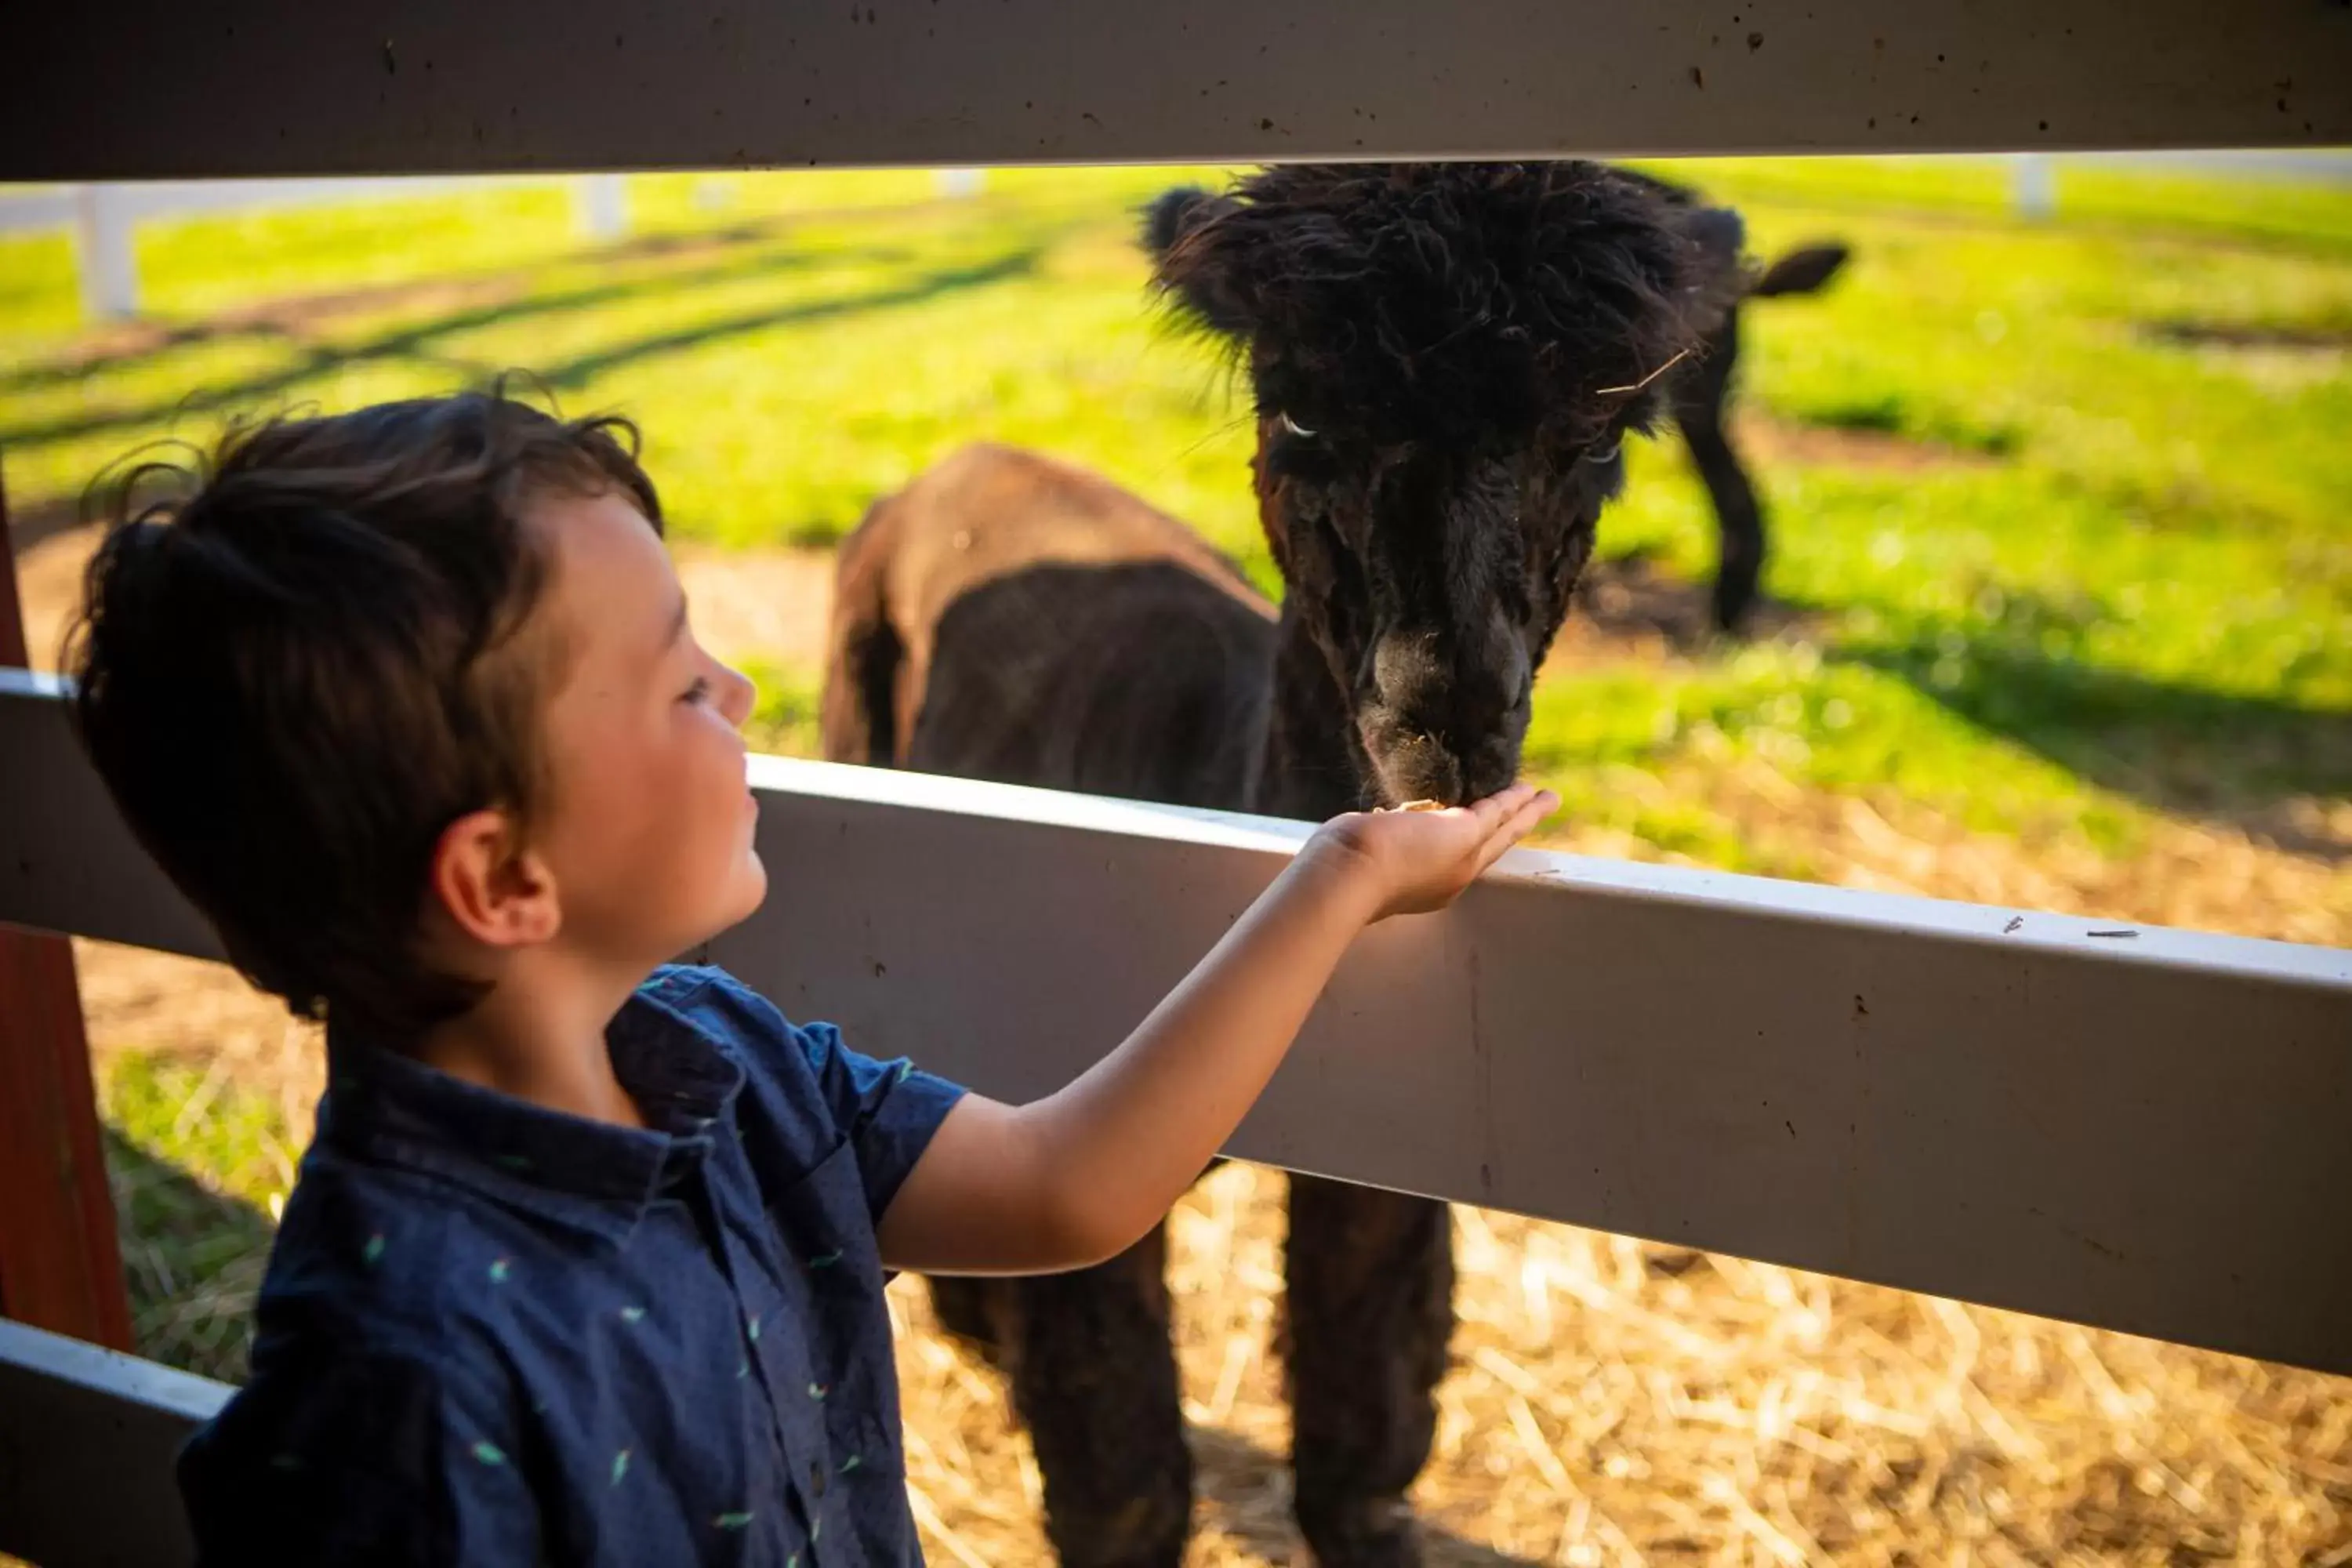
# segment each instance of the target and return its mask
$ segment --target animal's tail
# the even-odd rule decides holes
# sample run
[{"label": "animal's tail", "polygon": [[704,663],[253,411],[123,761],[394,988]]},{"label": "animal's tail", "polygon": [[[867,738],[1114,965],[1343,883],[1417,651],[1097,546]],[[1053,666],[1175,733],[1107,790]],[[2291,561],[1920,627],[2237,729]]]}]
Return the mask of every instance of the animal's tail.
[{"label": "animal's tail", "polygon": [[1748,292],[1751,299],[1814,293],[1827,285],[1844,267],[1852,252],[1843,243],[1827,242],[1801,247],[1783,256],[1766,269]]},{"label": "animal's tail", "polygon": [[894,767],[898,760],[896,690],[905,647],[888,611],[886,592],[892,542],[891,510],[895,498],[886,498],[870,509],[862,523],[840,545],[827,638],[826,673],[820,709],[821,739],[827,761]]}]

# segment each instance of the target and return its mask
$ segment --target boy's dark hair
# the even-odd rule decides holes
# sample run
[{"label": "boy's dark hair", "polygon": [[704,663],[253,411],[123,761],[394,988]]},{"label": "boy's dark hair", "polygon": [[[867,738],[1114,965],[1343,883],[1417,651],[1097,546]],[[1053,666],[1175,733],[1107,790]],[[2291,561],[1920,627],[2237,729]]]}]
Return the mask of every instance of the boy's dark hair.
[{"label": "boy's dark hair", "polygon": [[[237,968],[294,1008],[398,1044],[472,1005],[481,986],[425,963],[418,939],[432,851],[447,825],[476,809],[503,807],[527,825],[543,802],[539,718],[556,649],[517,647],[518,634],[548,578],[545,547],[520,522],[524,506],[539,495],[624,492],[659,530],[662,515],[630,422],[612,416],[566,422],[491,390],[234,429],[194,471],[148,461],[128,470],[113,488],[115,524],[90,564],[69,661],[79,732],[101,777],[141,842],[215,927]],[[135,492],[159,473],[194,483],[193,493],[131,512]]]}]

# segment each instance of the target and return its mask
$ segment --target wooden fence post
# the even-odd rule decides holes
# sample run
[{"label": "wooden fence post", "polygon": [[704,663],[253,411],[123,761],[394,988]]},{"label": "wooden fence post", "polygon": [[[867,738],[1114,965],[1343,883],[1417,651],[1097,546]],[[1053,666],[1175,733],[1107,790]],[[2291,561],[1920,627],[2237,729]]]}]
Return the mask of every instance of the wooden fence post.
[{"label": "wooden fence post", "polygon": [[[0,1315],[113,1348],[132,1349],[131,1321],[70,942],[0,926]],[[0,489],[0,665],[26,665],[27,650],[6,517],[5,489]]]}]

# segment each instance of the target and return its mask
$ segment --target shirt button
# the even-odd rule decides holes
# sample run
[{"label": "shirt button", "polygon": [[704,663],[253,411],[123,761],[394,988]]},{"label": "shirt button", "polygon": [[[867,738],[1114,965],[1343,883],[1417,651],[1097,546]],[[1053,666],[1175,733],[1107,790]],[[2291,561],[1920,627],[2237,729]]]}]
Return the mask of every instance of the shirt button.
[{"label": "shirt button", "polygon": [[810,1484],[815,1496],[822,1499],[826,1493],[829,1483],[829,1478],[822,1461],[812,1461],[809,1467]]}]

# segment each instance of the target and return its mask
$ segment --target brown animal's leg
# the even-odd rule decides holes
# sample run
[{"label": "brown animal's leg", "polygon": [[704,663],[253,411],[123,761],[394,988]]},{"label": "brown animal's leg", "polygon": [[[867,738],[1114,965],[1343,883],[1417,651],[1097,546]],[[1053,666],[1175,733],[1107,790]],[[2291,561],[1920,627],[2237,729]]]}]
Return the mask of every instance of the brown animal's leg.
[{"label": "brown animal's leg", "polygon": [[1304,1175],[1293,1175],[1290,1191],[1285,1338],[1294,1416],[1293,1462],[1297,1519],[1319,1568],[1398,1568],[1421,1562],[1419,1542],[1403,1494],[1427,1459],[1434,1427],[1433,1390],[1444,1373],[1452,1326],[1453,1263],[1448,1210],[1444,1204]]},{"label": "brown animal's leg", "polygon": [[1764,523],[1758,497],[1727,434],[1726,415],[1738,347],[1738,311],[1735,309],[1709,339],[1703,358],[1674,385],[1674,414],[1718,518],[1721,552],[1711,601],[1715,626],[1725,631],[1736,630],[1754,604],[1766,552]]},{"label": "brown animal's leg", "polygon": [[1014,1301],[1003,1344],[1016,1407],[1032,1436],[1045,1488],[1047,1534],[1064,1568],[1179,1568],[1191,1521],[1192,1465],[1182,1429],[1175,1361],[1170,1339],[1164,1227],[1156,1227],[1145,1239],[1109,1262],[1073,1273],[1001,1281]]}]

